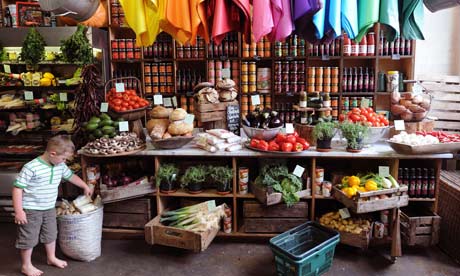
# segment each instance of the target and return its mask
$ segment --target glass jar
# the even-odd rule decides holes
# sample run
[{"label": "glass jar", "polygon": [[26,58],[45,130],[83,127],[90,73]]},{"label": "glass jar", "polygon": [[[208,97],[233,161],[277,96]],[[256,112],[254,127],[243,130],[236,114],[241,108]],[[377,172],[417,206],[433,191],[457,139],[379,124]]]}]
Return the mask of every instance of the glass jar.
[{"label": "glass jar", "polygon": [[387,92],[399,92],[399,72],[397,71],[388,71],[386,75],[387,79]]}]

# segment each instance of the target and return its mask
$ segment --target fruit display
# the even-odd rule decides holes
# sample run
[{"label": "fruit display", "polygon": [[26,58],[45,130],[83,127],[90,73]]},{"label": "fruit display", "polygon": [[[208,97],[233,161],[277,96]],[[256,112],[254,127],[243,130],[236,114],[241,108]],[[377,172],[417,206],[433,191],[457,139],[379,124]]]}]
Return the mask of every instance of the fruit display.
[{"label": "fruit display", "polygon": [[363,107],[359,108],[354,108],[346,114],[341,114],[339,117],[339,121],[349,120],[355,123],[357,122],[368,125],[370,127],[381,127],[390,125],[388,119],[384,116],[380,114],[375,113],[373,109],[374,108],[366,108]]},{"label": "fruit display", "polygon": [[308,150],[310,146],[308,142],[303,138],[299,137],[298,133],[295,130],[294,133],[286,135],[287,134],[278,133],[274,139],[267,142],[268,141],[252,138],[249,143],[249,147],[257,149],[264,151],[270,151],[279,152],[277,151],[286,152],[301,152],[305,150]]},{"label": "fruit display", "polygon": [[357,218],[352,218],[342,219],[339,212],[330,212],[325,214],[321,217],[319,221],[321,225],[340,231],[355,234],[360,234],[364,231],[366,232],[370,231],[371,227],[371,223],[369,220]]},{"label": "fruit display", "polygon": [[149,113],[151,119],[147,121],[146,126],[148,133],[153,140],[164,139],[170,138],[176,136],[192,136],[193,124],[188,123],[184,122],[188,112],[181,108],[177,108],[173,110],[172,108],[166,108],[162,106],[155,106]]},{"label": "fruit display", "polygon": [[431,99],[427,96],[420,95],[415,95],[412,93],[405,93],[402,97],[399,92],[393,92],[391,95],[391,113],[395,119],[401,119],[405,121],[420,121],[424,119],[430,109],[431,103]]},{"label": "fruit display", "polygon": [[451,133],[447,133],[442,131],[432,131],[428,132],[424,131],[417,131],[416,133],[417,135],[421,135],[426,137],[430,136],[434,137],[438,139],[440,143],[447,143],[460,142],[460,134]]},{"label": "fruit display", "polygon": [[147,107],[149,105],[149,101],[137,96],[136,91],[132,89],[127,89],[123,92],[117,92],[115,88],[112,88],[107,92],[106,99],[109,104],[110,109],[116,112],[124,112],[138,109]]},{"label": "fruit display", "polygon": [[[359,174],[357,175],[346,176],[341,179],[341,184],[338,185],[341,191],[349,198],[354,197],[358,192],[363,193],[385,189],[398,188],[399,186],[398,182],[390,175],[387,177],[383,177],[377,174],[373,173],[368,173],[364,175]],[[380,195],[379,198],[386,198],[386,195]]]},{"label": "fruit display", "polygon": [[118,129],[119,122],[124,119],[113,120],[107,113],[102,113],[99,117],[95,116],[91,117],[88,122],[83,123],[82,127],[90,140],[94,140],[98,138],[111,138],[115,137],[118,133]]},{"label": "fruit display", "polygon": [[269,109],[263,109],[262,111],[257,107],[254,112],[252,112],[245,116],[243,114],[242,119],[242,124],[249,127],[267,129],[271,128],[275,128],[283,126],[283,122],[279,116],[277,111]]},{"label": "fruit display", "polygon": [[104,138],[96,139],[95,141],[89,142],[82,148],[83,152],[90,154],[97,155],[110,155],[130,152],[135,151],[144,147],[146,144],[133,133],[124,132],[117,135],[112,138]]},{"label": "fruit display", "polygon": [[436,137],[428,134],[422,135],[424,134],[417,134],[413,133],[409,134],[404,131],[400,132],[402,133],[396,135],[392,137],[389,141],[397,143],[409,145],[414,146],[431,145],[440,143],[440,140]]}]

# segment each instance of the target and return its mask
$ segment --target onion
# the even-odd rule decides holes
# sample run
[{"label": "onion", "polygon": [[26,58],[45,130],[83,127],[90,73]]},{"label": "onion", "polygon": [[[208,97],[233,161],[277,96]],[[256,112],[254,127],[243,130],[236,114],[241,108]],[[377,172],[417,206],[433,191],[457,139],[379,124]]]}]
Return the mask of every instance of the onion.
[{"label": "onion", "polygon": [[402,120],[407,121],[411,121],[413,117],[413,113],[409,110],[407,110],[400,115]]}]

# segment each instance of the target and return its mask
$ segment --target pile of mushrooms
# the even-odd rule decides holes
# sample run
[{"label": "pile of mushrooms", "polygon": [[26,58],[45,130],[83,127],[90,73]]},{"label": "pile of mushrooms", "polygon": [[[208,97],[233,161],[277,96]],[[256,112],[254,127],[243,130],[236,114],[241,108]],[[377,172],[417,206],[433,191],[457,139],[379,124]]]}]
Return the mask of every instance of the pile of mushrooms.
[{"label": "pile of mushrooms", "polygon": [[138,138],[135,133],[124,132],[112,138],[101,138],[91,142],[90,142],[82,148],[87,153],[97,155],[107,155],[133,151],[142,148],[145,144],[142,140]]}]

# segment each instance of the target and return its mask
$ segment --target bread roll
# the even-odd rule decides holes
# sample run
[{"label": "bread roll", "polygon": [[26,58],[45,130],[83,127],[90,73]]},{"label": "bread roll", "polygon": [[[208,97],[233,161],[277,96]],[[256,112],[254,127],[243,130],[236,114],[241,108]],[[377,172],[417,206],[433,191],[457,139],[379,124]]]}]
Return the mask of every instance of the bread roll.
[{"label": "bread roll", "polygon": [[187,114],[187,113],[184,109],[180,108],[176,108],[169,116],[169,120],[172,121],[177,121],[184,120]]},{"label": "bread roll", "polygon": [[169,125],[169,120],[167,119],[151,119],[147,122],[146,127],[148,131],[148,132],[152,139],[161,139],[164,134],[166,131]]},{"label": "bread roll", "polygon": [[151,110],[149,114],[151,118],[158,119],[165,119],[169,118],[170,114],[171,114],[172,110],[171,108],[166,108],[162,106],[156,106]]},{"label": "bread roll", "polygon": [[169,133],[174,136],[183,135],[189,132],[192,132],[193,130],[193,125],[191,124],[187,124],[183,122],[181,123],[174,123],[169,125],[168,130]]}]

